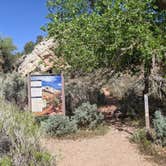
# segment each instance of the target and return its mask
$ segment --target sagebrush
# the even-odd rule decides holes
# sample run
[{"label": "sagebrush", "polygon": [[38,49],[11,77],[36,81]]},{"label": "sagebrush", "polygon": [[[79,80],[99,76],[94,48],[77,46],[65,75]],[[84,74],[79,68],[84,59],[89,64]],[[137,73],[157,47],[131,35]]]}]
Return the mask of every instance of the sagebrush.
[{"label": "sagebrush", "polygon": [[77,130],[77,126],[75,122],[74,121],[70,121],[69,117],[62,115],[53,115],[55,116],[51,116],[46,120],[42,122],[41,123],[42,128],[45,134],[46,133],[47,135],[54,136],[58,136],[58,137],[66,135],[73,133],[75,133]]},{"label": "sagebrush", "polygon": [[[99,104],[100,103],[101,95],[103,94],[101,94],[99,86],[97,84],[91,83],[86,80],[86,84],[84,81],[83,83],[83,78],[79,78],[81,79],[71,80],[69,80],[65,85],[65,95],[66,101],[67,115],[73,115],[74,112],[76,108],[80,106],[81,104],[89,101],[89,102],[94,104],[95,103]],[[104,98],[104,96],[101,97]],[[91,79],[90,77],[89,79]]]},{"label": "sagebrush", "polygon": [[27,103],[27,86],[26,79],[21,76],[17,73],[13,72],[13,73],[6,74],[1,76],[0,81],[0,92],[1,98],[3,98],[8,101],[12,102],[13,104],[17,104],[19,107],[24,108]]},{"label": "sagebrush", "polygon": [[78,127],[79,128],[86,128],[93,129],[99,125],[103,122],[104,116],[102,113],[97,110],[97,105],[93,104],[92,106],[89,102],[86,103],[84,103],[75,110],[74,115],[72,118],[73,122],[74,120]]},{"label": "sagebrush", "polygon": [[154,127],[156,134],[156,142],[161,145],[164,146],[166,146],[166,117],[163,116],[160,111],[156,111],[155,113],[155,117],[153,121]]}]

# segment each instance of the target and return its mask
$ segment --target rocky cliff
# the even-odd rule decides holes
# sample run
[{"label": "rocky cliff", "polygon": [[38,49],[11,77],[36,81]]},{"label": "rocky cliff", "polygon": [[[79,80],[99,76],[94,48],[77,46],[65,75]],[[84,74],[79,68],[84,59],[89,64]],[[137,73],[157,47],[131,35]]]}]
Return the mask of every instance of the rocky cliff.
[{"label": "rocky cliff", "polygon": [[16,65],[18,66],[17,69],[17,71],[21,74],[25,76],[26,75],[33,72],[41,72],[39,71],[45,72],[49,70],[53,67],[55,59],[58,58],[55,55],[54,51],[56,44],[54,40],[52,39],[46,39],[40,43],[39,44],[35,46],[34,50],[30,54],[24,55],[18,60]]}]

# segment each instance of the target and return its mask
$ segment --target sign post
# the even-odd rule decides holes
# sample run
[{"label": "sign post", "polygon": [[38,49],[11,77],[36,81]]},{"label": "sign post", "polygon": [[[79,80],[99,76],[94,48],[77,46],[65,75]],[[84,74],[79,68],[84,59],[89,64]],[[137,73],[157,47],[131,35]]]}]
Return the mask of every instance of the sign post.
[{"label": "sign post", "polygon": [[30,74],[28,74],[27,79],[28,93],[28,109],[31,110],[31,91],[30,78]]},{"label": "sign post", "polygon": [[145,93],[144,98],[145,112],[145,118],[146,130],[149,131],[150,129],[150,125],[149,112],[149,108],[148,95],[146,94]]},{"label": "sign post", "polygon": [[65,95],[64,82],[64,77],[62,72],[61,76],[62,80],[62,109],[65,115],[66,114],[66,110],[65,112],[66,109],[65,106]]}]

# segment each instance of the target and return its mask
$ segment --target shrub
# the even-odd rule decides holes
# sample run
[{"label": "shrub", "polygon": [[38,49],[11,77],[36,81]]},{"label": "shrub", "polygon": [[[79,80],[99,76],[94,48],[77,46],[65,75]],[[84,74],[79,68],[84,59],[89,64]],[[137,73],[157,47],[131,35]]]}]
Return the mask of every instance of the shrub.
[{"label": "shrub", "polygon": [[51,136],[58,136],[58,137],[66,135],[73,133],[75,133],[77,130],[77,126],[74,121],[70,121],[69,117],[62,115],[53,115],[55,116],[50,116],[47,120],[41,123],[42,128],[45,133]]},{"label": "shrub", "polygon": [[3,166],[12,166],[12,163],[11,158],[10,158],[6,156],[1,159],[0,160],[0,165]]},{"label": "shrub", "polygon": [[163,146],[166,146],[166,117],[163,116],[160,111],[156,111],[155,114],[155,119],[153,121],[154,127],[156,134],[156,138],[157,140],[155,141]]},{"label": "shrub", "polygon": [[147,154],[151,155],[155,153],[155,150],[153,146],[152,145],[151,141],[147,139],[147,133],[145,129],[141,129],[137,130],[137,131],[133,133],[131,140],[133,142],[138,144],[139,148],[141,151],[146,153]]},{"label": "shrub", "polygon": [[49,117],[49,115],[45,115],[47,116],[36,116],[35,119],[36,124],[41,125],[42,122],[47,120]]},{"label": "shrub", "polygon": [[146,136],[146,131],[144,129],[140,129],[136,131],[135,131],[132,136],[131,140],[135,143],[140,143],[148,138]]},{"label": "shrub", "polygon": [[81,104],[89,101],[91,103],[95,103],[102,104],[103,102],[104,96],[100,91],[100,87],[98,86],[94,83],[89,83],[86,79],[86,81],[82,78],[78,78],[80,79],[72,80],[68,79],[70,80],[65,84],[65,97],[66,105],[67,111],[66,109],[67,115],[73,115],[74,112],[76,108],[80,106]]},{"label": "shrub", "polygon": [[1,83],[0,87],[1,93],[1,97],[8,101],[9,101],[20,106],[20,107],[24,107],[27,101],[25,100],[27,100],[26,83],[24,79],[25,78],[23,78],[17,73],[11,73],[13,74],[9,74],[2,76],[0,83]]},{"label": "shrub", "polygon": [[[17,166],[23,166],[30,165],[35,166],[33,165],[42,166],[51,166],[53,161],[51,156],[43,157],[40,159],[35,155],[39,153],[41,153],[39,154],[45,156],[45,152],[43,150],[39,145],[40,140],[39,142],[40,136],[39,129],[37,125],[35,125],[35,121],[34,118],[31,113],[27,112],[29,111],[24,112],[20,112],[18,108],[15,106],[11,104],[1,101],[0,102],[0,133],[2,133],[7,136],[10,142],[10,146],[9,147],[8,152],[4,153],[3,156],[11,159],[12,165]],[[1,162],[5,163],[10,161],[3,158],[2,158]]]},{"label": "shrub", "polygon": [[94,103],[94,105],[91,105],[88,101],[87,103],[83,103],[81,106],[76,109],[73,117],[72,118],[73,122],[74,120],[75,122],[79,128],[86,128],[93,129],[103,122],[104,117],[103,114],[97,111],[97,107]]}]

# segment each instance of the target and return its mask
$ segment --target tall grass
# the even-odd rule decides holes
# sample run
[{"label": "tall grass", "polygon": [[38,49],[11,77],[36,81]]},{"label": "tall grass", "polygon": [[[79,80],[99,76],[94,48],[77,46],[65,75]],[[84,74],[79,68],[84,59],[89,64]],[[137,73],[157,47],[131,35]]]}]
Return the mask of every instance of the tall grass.
[{"label": "tall grass", "polygon": [[0,166],[1,165],[6,162],[11,163],[11,165],[18,166],[25,166],[29,165],[34,166],[49,166],[53,165],[53,158],[47,153],[43,151],[39,144],[40,140],[40,135],[38,126],[35,123],[34,117],[28,111],[24,112],[20,112],[20,111],[15,105],[8,103],[7,103],[2,100],[0,102],[0,131],[3,135],[7,136],[9,141],[10,141],[10,146],[9,151],[2,155],[1,156]]}]

